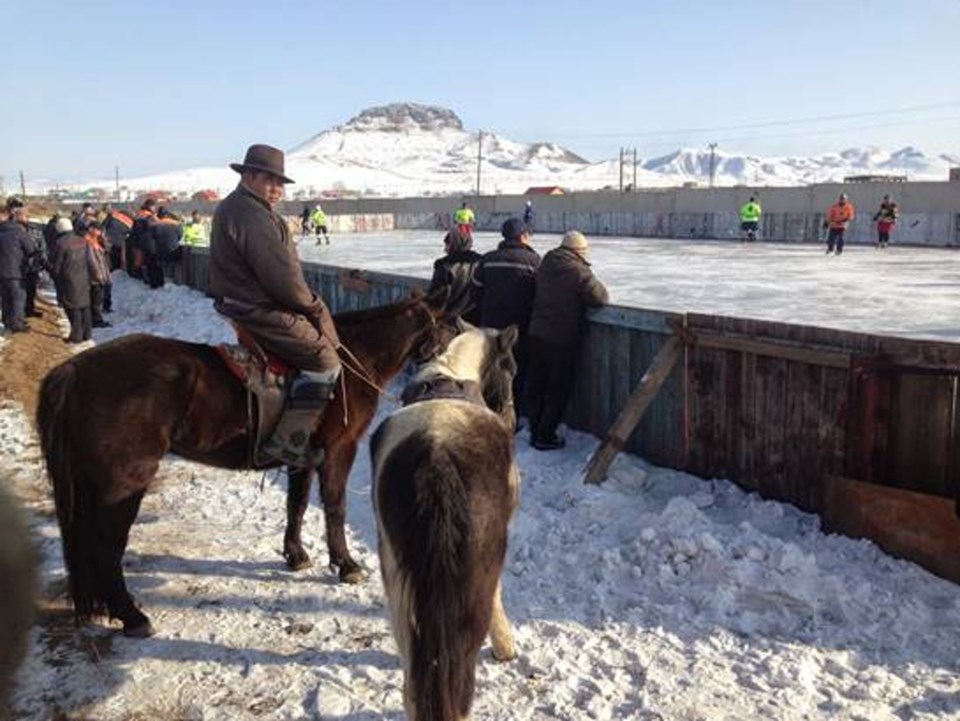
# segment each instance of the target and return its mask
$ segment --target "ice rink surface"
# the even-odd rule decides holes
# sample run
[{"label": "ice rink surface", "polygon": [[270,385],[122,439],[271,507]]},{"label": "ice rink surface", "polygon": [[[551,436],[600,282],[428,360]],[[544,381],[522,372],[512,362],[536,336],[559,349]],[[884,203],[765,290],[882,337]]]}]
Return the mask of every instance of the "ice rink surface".
[{"label": "ice rink surface", "polygon": [[[895,235],[892,247],[882,251],[870,246],[847,246],[842,256],[826,255],[823,245],[679,240],[620,237],[591,237],[591,261],[597,275],[610,288],[612,304],[681,312],[685,311],[763,319],[865,332],[942,340],[960,340],[960,250],[951,248],[897,247]],[[443,253],[443,231],[408,231],[334,235],[330,245],[317,246],[309,237],[300,242],[301,258],[311,262],[430,278],[433,261]],[[542,255],[560,243],[560,235],[536,234],[531,245]],[[476,233],[474,249],[482,253],[492,250],[500,240],[499,233]]]}]

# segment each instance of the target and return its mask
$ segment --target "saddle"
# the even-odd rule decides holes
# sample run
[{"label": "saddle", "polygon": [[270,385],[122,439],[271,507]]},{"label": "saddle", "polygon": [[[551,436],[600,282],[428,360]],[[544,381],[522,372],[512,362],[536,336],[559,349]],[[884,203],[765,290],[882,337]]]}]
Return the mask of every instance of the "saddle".
[{"label": "saddle", "polygon": [[226,366],[244,386],[248,393],[247,436],[250,440],[249,455],[251,466],[256,469],[274,465],[274,461],[265,457],[259,450],[264,440],[268,438],[276,427],[285,408],[288,389],[293,376],[297,373],[296,369],[277,356],[266,351],[258,344],[251,334],[238,324],[233,323],[239,344],[218,344],[216,349]]},{"label": "saddle", "polygon": [[430,400],[448,399],[463,400],[487,407],[479,383],[474,381],[458,379],[438,374],[422,379],[413,381],[406,386],[401,395],[401,401],[404,406],[423,401]]}]

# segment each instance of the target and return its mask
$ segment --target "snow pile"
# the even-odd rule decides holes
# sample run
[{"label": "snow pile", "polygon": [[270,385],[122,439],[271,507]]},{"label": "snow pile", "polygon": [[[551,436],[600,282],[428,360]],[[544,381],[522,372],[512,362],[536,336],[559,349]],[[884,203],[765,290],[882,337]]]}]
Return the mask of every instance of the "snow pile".
[{"label": "snow pile", "polygon": [[[704,481],[621,454],[603,487],[583,486],[580,472],[597,439],[571,432],[567,449],[546,454],[532,450],[523,431],[516,444],[523,477],[522,503],[513,522],[504,581],[504,604],[517,629],[520,658],[498,665],[485,650],[479,664],[475,717],[485,719],[878,719],[960,718],[960,588],[880,552],[873,544],[822,534],[816,517],[744,492],[724,480]],[[375,551],[375,527],[370,501],[370,463],[363,446],[349,482],[349,544],[372,575],[360,586],[340,586],[325,566],[319,509],[308,510],[304,537],[318,565],[302,574],[287,573],[280,556],[284,511],[283,480],[254,473],[219,471],[171,458],[162,465],[159,488],[146,498],[125,558],[129,585],[152,615],[160,634],[149,640],[130,640],[100,626],[75,631],[67,621],[34,629],[14,711],[19,720],[48,719],[58,709],[106,721],[130,718],[239,719],[401,719],[401,674],[385,614]],[[95,330],[95,341],[139,330],[209,342],[229,335],[205,297],[180,287],[149,292],[142,283],[116,277],[113,329]],[[27,498],[46,487],[36,443],[20,409],[8,403],[0,407],[0,469],[13,471],[15,487]],[[34,526],[47,558],[44,570],[50,592],[61,588],[63,571],[55,522],[46,503],[34,501]]]}]

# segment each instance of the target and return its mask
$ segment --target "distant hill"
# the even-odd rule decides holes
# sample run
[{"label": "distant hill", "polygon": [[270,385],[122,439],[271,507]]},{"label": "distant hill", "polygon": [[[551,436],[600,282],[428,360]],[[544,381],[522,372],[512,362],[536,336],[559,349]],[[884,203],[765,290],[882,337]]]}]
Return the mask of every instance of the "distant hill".
[{"label": "distant hill", "polygon": [[[288,151],[287,173],[298,182],[290,191],[309,197],[333,190],[392,196],[469,193],[476,187],[478,133],[465,130],[459,117],[450,109],[411,103],[399,103],[366,109],[344,124],[325,130]],[[858,174],[902,174],[913,180],[946,180],[950,166],[960,166],[960,155],[928,155],[910,146],[891,152],[876,148],[856,148],[810,157],[763,157],[716,152],[715,159],[715,185],[782,186],[841,181],[844,176]],[[520,193],[532,185],[559,185],[577,191],[619,186],[618,160],[591,162],[554,143],[519,143],[485,131],[483,136],[482,189],[484,193]],[[690,182],[707,183],[711,158],[708,150],[680,149],[666,155],[638,161],[637,180],[639,187],[668,187]],[[190,192],[209,187],[225,192],[236,185],[237,175],[225,167],[204,167],[124,180],[125,185],[136,190],[161,189]],[[624,169],[625,182],[633,181],[633,166]],[[111,181],[84,184],[112,188]]]}]

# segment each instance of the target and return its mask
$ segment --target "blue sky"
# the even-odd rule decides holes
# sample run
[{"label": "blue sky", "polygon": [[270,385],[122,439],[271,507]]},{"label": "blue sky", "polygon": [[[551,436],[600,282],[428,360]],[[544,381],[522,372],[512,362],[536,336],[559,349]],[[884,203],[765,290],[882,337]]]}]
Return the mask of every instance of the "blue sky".
[{"label": "blue sky", "polygon": [[[5,89],[0,136],[0,171],[9,189],[21,168],[29,176],[62,179],[112,177],[115,164],[127,175],[238,160],[250,142],[267,142],[287,148],[374,105],[411,100],[453,108],[469,130],[485,129],[519,141],[552,140],[592,160],[615,157],[620,146],[637,147],[641,158],[716,141],[723,151],[761,154],[808,154],[870,144],[892,149],[910,144],[929,152],[960,153],[960,2],[953,0],[792,1],[598,1],[374,2],[171,0],[163,2],[31,1],[4,8]],[[813,122],[809,118],[855,115],[860,117]],[[777,120],[786,124],[747,127]]]}]

